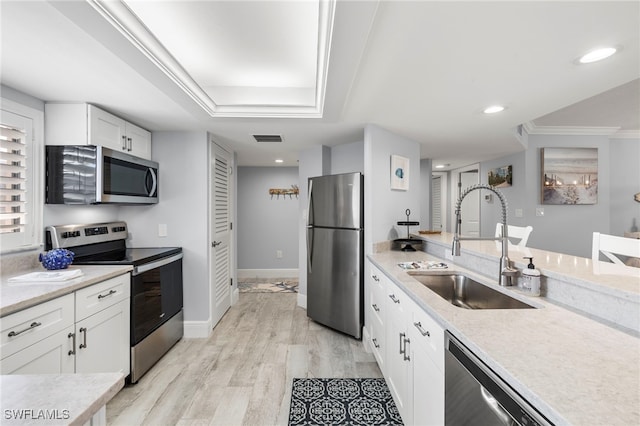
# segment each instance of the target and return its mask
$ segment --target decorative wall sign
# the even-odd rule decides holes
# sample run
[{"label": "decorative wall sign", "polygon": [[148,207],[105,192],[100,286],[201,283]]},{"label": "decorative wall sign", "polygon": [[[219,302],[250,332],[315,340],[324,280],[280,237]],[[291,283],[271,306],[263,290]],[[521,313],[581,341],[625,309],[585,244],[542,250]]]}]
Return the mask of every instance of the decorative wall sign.
[{"label": "decorative wall sign", "polygon": [[408,191],[409,187],[409,159],[398,155],[391,155],[391,178],[390,183],[391,189]]},{"label": "decorative wall sign", "polygon": [[542,190],[542,204],[597,204],[598,179],[598,148],[541,148]]},{"label": "decorative wall sign", "polygon": [[288,195],[290,199],[291,199],[294,194],[298,199],[299,191],[299,187],[296,185],[292,185],[291,188],[270,188],[268,192],[271,196],[272,200],[275,194],[278,200],[282,194],[284,199]]},{"label": "decorative wall sign", "polygon": [[508,187],[512,186],[512,178],[513,174],[512,165],[508,165],[489,170],[488,173],[488,184],[497,188],[501,188]]}]

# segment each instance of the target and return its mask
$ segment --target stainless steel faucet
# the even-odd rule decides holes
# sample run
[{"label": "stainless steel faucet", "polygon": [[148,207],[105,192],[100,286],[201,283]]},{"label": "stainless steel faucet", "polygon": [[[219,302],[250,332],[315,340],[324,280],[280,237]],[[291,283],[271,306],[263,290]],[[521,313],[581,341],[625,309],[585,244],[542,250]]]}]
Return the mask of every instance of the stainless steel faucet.
[{"label": "stainless steel faucet", "polygon": [[[503,194],[492,186],[484,184],[477,184],[469,187],[461,194],[457,201],[455,208],[456,219],[455,230],[452,246],[452,255],[456,256],[460,256],[460,241],[465,240],[486,240],[501,241],[502,245],[502,252],[500,260],[499,283],[502,286],[509,286],[513,285],[512,278],[517,276],[519,271],[511,266],[511,263],[508,257],[508,245],[507,206],[506,199]],[[498,237],[464,237],[460,236],[461,219],[461,204],[464,198],[472,191],[482,189],[486,189],[496,194],[501,203],[502,209],[502,226],[503,228],[502,235]]]}]

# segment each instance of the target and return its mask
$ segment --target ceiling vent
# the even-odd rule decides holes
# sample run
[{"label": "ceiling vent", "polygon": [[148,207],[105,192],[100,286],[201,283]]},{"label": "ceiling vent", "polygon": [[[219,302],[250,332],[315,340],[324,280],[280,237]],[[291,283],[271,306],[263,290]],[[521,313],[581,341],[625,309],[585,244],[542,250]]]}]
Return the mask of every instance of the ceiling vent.
[{"label": "ceiling vent", "polygon": [[282,142],[282,138],[281,135],[253,135],[254,139],[255,138],[256,142]]}]

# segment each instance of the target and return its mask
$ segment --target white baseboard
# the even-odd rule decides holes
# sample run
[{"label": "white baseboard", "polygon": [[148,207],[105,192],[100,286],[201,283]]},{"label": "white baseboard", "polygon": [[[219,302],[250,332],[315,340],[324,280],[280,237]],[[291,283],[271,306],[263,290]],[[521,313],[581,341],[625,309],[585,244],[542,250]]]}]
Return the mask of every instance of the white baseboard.
[{"label": "white baseboard", "polygon": [[307,307],[307,298],[306,294],[302,294],[298,293],[297,298],[297,305],[304,309],[308,308]]},{"label": "white baseboard", "polygon": [[291,278],[299,276],[299,269],[295,268],[296,269],[237,269],[237,280],[242,281],[243,279],[254,278]]},{"label": "white baseboard", "polygon": [[184,338],[208,338],[212,331],[211,321],[209,320],[207,321],[184,321],[183,326]]}]

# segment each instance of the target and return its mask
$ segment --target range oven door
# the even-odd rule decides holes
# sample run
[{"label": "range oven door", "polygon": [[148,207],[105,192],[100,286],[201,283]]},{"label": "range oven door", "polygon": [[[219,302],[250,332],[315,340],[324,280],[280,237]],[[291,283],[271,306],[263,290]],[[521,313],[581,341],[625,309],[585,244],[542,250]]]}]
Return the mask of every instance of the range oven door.
[{"label": "range oven door", "polygon": [[181,253],[170,257],[135,267],[132,273],[131,292],[131,346],[134,346],[175,315],[182,310],[183,304],[182,261],[183,254]]},{"label": "range oven door", "polygon": [[449,426],[466,425],[498,426],[537,425],[548,425],[552,424],[504,381],[483,363],[477,356],[447,332],[446,339],[445,364],[445,425]]}]

